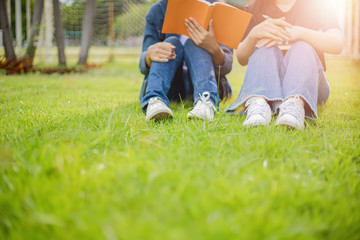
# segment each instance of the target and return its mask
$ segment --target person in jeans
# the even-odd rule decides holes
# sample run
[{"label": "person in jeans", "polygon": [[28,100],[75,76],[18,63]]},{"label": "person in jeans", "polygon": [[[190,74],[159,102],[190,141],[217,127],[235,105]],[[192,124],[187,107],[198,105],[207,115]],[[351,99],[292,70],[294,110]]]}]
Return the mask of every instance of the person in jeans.
[{"label": "person in jeans", "polygon": [[233,58],[232,49],[217,43],[211,24],[208,31],[202,27],[192,18],[186,20],[185,24],[191,38],[181,35],[167,34],[161,34],[167,4],[167,0],[163,0],[157,2],[151,7],[146,16],[146,22],[143,42],[142,53],[140,59],[140,70],[145,76],[140,95],[141,107],[146,114],[146,120],[157,120],[174,116],[169,106],[169,100],[181,100],[186,98],[193,94],[194,102],[194,108],[188,113],[188,118],[196,118],[213,121],[214,115],[217,111],[219,102],[219,94],[221,99],[231,96],[232,90],[230,85],[225,75],[231,71]]},{"label": "person in jeans", "polygon": [[236,102],[225,110],[230,114],[243,114],[247,116],[242,125],[247,126],[269,125],[272,117],[272,113],[276,114],[280,110],[276,121],[276,125],[284,125],[291,128],[304,129],[304,117],[317,118],[317,104],[324,104],[329,96],[330,90],[328,82],[324,74],[325,67],[324,53],[339,54],[343,49],[343,37],[338,25],[335,14],[324,0],[254,0],[248,5],[248,10],[253,16],[243,40],[239,45],[237,51],[237,59],[241,65],[248,65],[243,84]]}]

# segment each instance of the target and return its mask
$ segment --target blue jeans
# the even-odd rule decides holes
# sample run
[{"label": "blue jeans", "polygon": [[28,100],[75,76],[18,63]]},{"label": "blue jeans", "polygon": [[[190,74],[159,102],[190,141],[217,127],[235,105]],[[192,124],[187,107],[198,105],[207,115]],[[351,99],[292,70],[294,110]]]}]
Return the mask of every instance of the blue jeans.
[{"label": "blue jeans", "polygon": [[185,59],[190,75],[194,90],[194,103],[195,105],[200,98],[200,94],[206,91],[210,93],[210,101],[218,108],[219,100],[215,75],[211,55],[205,50],[195,45],[192,40],[189,39],[182,45],[178,37],[172,36],[165,39],[165,42],[169,42],[175,46],[176,59],[164,63],[158,62],[153,62],[151,66],[148,78],[148,82],[145,95],[141,100],[141,106],[144,111],[150,99],[156,97],[160,98],[169,108],[169,100],[167,95],[175,76],[178,67],[182,64]]},{"label": "blue jeans", "polygon": [[317,104],[324,104],[328,98],[330,93],[330,88],[327,80],[325,76],[323,67],[316,52],[312,46],[305,42],[300,41],[293,44],[284,56],[282,52],[277,46],[270,48],[263,47],[255,50],[249,59],[248,66],[244,81],[236,102],[225,110],[227,114],[238,114],[243,115],[245,109],[241,108],[246,101],[252,97],[258,96],[263,97],[268,101],[275,115],[278,110],[279,105],[287,98],[298,95],[304,99],[305,103],[305,116],[309,118],[317,118]]}]

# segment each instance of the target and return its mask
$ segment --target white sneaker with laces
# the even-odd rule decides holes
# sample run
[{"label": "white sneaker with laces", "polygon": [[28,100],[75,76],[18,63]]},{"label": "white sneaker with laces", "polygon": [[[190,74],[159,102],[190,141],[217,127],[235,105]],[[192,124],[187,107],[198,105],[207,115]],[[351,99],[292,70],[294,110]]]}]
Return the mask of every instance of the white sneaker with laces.
[{"label": "white sneaker with laces", "polygon": [[305,129],[304,128],[304,124],[305,112],[304,107],[298,104],[297,101],[300,98],[297,96],[294,98],[292,98],[284,101],[280,106],[280,110],[279,115],[276,122],[276,126],[281,125],[285,125],[289,127],[301,130]]},{"label": "white sneaker with laces", "polygon": [[245,102],[246,111],[246,118],[244,122],[243,121],[243,126],[249,127],[263,125],[267,125],[270,123],[272,116],[271,108],[267,102],[264,98],[259,98],[255,97],[257,98],[251,98]]},{"label": "white sneaker with laces", "polygon": [[194,118],[198,118],[203,120],[212,121],[214,118],[216,110],[216,108],[212,102],[210,100],[209,102],[210,94],[209,92],[203,92],[203,94],[202,95],[198,94],[200,95],[200,99],[196,104],[194,108],[189,112],[187,116],[189,119]]},{"label": "white sneaker with laces", "polygon": [[152,120],[158,120],[168,118],[172,118],[173,116],[173,114],[170,108],[166,106],[166,104],[159,98],[151,98],[148,104],[146,112],[146,116],[145,120],[147,121]]}]

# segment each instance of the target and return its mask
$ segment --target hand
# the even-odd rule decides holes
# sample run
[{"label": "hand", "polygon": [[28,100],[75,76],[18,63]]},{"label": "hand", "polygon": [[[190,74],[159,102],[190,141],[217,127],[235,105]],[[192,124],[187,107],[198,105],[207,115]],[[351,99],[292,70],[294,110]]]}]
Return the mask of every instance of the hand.
[{"label": "hand", "polygon": [[287,32],[288,30],[289,36],[289,40],[292,41],[297,41],[301,40],[304,34],[304,28],[299,26],[294,26],[291,28],[286,28]]},{"label": "hand", "polygon": [[264,46],[268,48],[272,47],[276,45],[278,45],[282,43],[282,41],[276,40],[269,38],[263,38],[265,39],[261,39],[257,41],[256,47],[259,48],[264,47]]},{"label": "hand", "polygon": [[190,20],[186,19],[185,21],[185,25],[189,34],[190,37],[196,45],[206,50],[211,54],[218,50],[219,46],[217,42],[216,43],[216,38],[214,32],[212,23],[212,19],[210,22],[209,27],[209,31],[208,31],[201,26],[196,20],[190,17]]},{"label": "hand", "polygon": [[276,45],[281,45],[285,43],[283,42],[287,42],[289,41],[294,42],[300,40],[303,34],[303,28],[299,26],[294,26],[290,28],[288,27],[287,27],[284,29],[288,32],[289,38],[288,36],[287,41],[281,41],[268,38],[261,39],[257,41],[256,47],[259,48],[266,46],[268,48],[272,47]]},{"label": "hand", "polygon": [[146,63],[150,68],[152,61],[159,62],[167,62],[170,60],[174,60],[176,57],[175,50],[174,52],[175,46],[170,43],[166,42],[158,42],[158,43],[151,45],[148,49],[146,55]]},{"label": "hand", "polygon": [[276,44],[275,42],[287,41],[290,37],[290,35],[286,28],[292,28],[292,25],[286,22],[284,18],[279,18],[281,19],[268,19],[257,25],[250,31],[249,36],[253,39],[257,41],[264,39],[268,39],[270,40],[266,40],[267,44]]}]

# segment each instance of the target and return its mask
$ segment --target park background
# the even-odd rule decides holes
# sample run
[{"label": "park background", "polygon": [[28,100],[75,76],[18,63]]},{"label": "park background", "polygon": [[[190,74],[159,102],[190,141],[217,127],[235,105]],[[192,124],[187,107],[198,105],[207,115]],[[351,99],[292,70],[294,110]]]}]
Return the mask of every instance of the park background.
[{"label": "park background", "polygon": [[[306,131],[291,131],[275,127],[273,121],[269,127],[249,129],[242,127],[243,118],[224,115],[224,109],[236,100],[246,69],[235,62],[229,77],[235,96],[220,105],[220,111],[214,122],[188,121],[185,117],[192,106],[191,102],[173,103],[174,121],[146,124],[138,99],[143,78],[138,69],[138,64],[145,13],[154,1],[97,0],[95,10],[94,27],[87,62],[93,68],[68,74],[42,74],[38,72],[8,76],[3,68],[0,73],[0,239],[270,239],[360,239],[360,75],[359,54],[359,0],[328,1],[337,8],[339,20],[346,38],[344,52],[339,56],[327,55],[327,75],[332,91],[328,103],[319,108],[319,120],[307,122]],[[66,0],[60,2],[64,33],[66,64],[67,68],[82,69],[78,65],[86,1]],[[58,61],[51,1],[44,0],[43,21],[40,28],[34,65],[39,68],[57,68]],[[21,0],[21,31],[16,24],[16,1],[7,1],[9,14],[16,55],[23,56],[26,50],[29,31],[28,13],[33,11],[35,1]],[[109,9],[113,9],[113,22],[110,16]],[[4,55],[4,49],[0,47],[0,55]],[[247,1],[237,1],[241,6]]]}]

